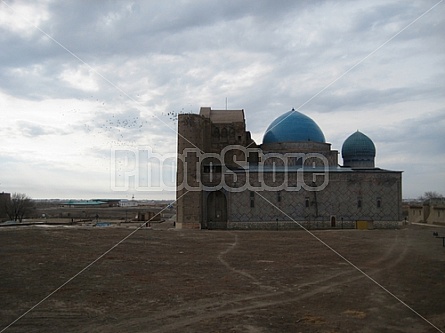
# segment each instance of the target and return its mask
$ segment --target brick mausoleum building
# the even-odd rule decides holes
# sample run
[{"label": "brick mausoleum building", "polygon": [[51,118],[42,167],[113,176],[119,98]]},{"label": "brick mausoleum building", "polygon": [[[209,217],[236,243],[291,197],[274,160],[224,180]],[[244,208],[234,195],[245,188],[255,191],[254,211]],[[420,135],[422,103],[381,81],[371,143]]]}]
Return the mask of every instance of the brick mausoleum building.
[{"label": "brick mausoleum building", "polygon": [[241,229],[269,229],[312,228],[396,228],[402,219],[401,171],[390,171],[375,167],[376,149],[371,139],[358,131],[347,138],[342,147],[343,166],[338,164],[338,151],[331,149],[331,144],[326,142],[323,132],[312,119],[293,109],[283,114],[272,122],[264,135],[262,144],[256,145],[246,128],[244,110],[214,110],[202,107],[199,114],[180,114],[178,120],[177,216],[176,228]]}]

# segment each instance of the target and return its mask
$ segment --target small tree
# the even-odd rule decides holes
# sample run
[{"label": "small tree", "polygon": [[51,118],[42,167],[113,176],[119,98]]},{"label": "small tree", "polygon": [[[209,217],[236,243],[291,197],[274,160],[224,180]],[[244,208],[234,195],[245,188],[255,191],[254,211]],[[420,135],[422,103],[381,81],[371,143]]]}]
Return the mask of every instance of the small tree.
[{"label": "small tree", "polygon": [[423,194],[423,195],[419,197],[419,200],[424,201],[431,199],[443,198],[443,195],[435,191],[428,191]]},{"label": "small tree", "polygon": [[33,200],[25,194],[21,193],[13,193],[10,200],[6,204],[6,212],[8,216],[11,220],[22,222],[24,216],[30,212],[34,206]]}]

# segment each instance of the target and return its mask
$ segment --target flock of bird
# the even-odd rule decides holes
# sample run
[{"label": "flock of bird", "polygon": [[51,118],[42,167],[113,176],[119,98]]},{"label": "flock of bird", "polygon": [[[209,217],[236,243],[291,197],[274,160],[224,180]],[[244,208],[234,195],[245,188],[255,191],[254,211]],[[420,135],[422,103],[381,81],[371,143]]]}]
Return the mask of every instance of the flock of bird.
[{"label": "flock of bird", "polygon": [[84,124],[84,129],[87,133],[102,134],[112,138],[111,144],[116,145],[122,145],[135,143],[144,137],[149,136],[154,127],[164,127],[169,128],[174,131],[176,128],[176,124],[179,114],[185,113],[184,108],[182,108],[180,112],[175,111],[161,112],[161,115],[153,115],[146,117],[141,116],[141,111],[132,111],[120,113],[108,114],[100,114],[93,120]]}]

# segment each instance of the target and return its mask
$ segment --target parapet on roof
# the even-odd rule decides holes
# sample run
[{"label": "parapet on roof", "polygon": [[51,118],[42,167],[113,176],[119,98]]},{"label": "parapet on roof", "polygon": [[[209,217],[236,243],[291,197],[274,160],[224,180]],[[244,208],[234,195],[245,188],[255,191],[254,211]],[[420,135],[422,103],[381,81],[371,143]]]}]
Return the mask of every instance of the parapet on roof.
[{"label": "parapet on roof", "polygon": [[209,107],[201,107],[200,111],[200,115],[204,117],[208,118],[214,123],[222,123],[245,122],[244,113],[244,109],[238,110],[213,110]]}]

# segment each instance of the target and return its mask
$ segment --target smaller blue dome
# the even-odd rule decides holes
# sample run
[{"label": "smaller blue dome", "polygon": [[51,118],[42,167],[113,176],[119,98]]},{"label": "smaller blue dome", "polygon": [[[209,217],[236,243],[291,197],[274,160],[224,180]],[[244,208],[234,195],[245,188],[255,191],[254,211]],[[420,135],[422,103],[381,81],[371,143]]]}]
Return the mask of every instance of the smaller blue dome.
[{"label": "smaller blue dome", "polygon": [[359,131],[357,131],[348,137],[343,144],[342,149],[342,155],[343,159],[347,159],[347,160],[351,159],[362,158],[374,158],[376,154],[376,149],[374,144],[372,140],[367,136]]},{"label": "smaller blue dome", "polygon": [[270,124],[265,133],[263,139],[263,144],[274,143],[311,141],[325,143],[325,138],[323,133],[317,124],[309,117],[293,109],[285,113],[278,117]]}]

